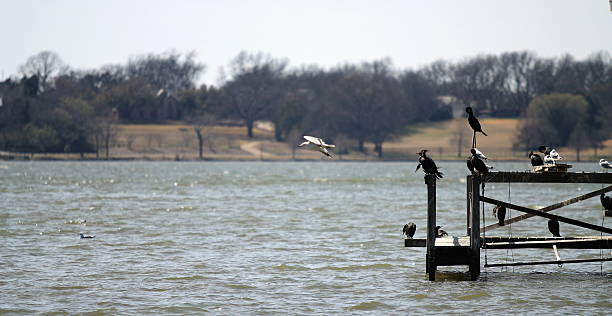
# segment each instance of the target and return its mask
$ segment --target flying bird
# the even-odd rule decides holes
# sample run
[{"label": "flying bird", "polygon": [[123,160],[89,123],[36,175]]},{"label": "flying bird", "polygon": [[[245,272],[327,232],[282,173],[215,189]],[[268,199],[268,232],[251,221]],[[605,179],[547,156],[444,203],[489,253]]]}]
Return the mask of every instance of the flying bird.
[{"label": "flying bird", "polygon": [[468,106],[465,110],[468,114],[468,122],[470,126],[473,130],[473,140],[472,147],[476,147],[476,132],[479,132],[486,136],[488,136],[482,129],[482,128],[478,119],[474,116],[472,108]]},{"label": "flying bird", "polygon": [[600,199],[601,203],[605,210],[612,211],[612,197],[606,196],[605,194],[601,194],[600,197]]},{"label": "flying bird", "polygon": [[535,167],[536,166],[540,166],[544,164],[544,163],[541,156],[532,152],[530,152],[528,156],[529,157],[531,161],[531,165]]},{"label": "flying bird", "polygon": [[407,239],[411,239],[413,238],[416,231],[416,224],[412,222],[408,222],[410,223],[404,225],[403,229],[403,233],[404,235]]},{"label": "flying bird", "polygon": [[504,222],[506,214],[506,208],[505,206],[497,205],[493,210],[493,214],[497,217],[499,226],[503,226],[505,225]]},{"label": "flying bird", "polygon": [[438,168],[432,158],[428,157],[425,153],[429,150],[422,150],[418,153],[419,157],[419,163],[416,168],[415,173],[418,169],[422,167],[424,172],[427,174],[433,174],[439,179],[443,178],[443,173],[439,172]]},{"label": "flying bird", "polygon": [[309,150],[319,151],[320,152],[324,155],[328,157],[332,158],[332,156],[327,149],[332,148],[336,146],[331,144],[326,144],[323,139],[317,137],[309,136],[303,136],[303,138],[307,141],[305,141],[297,146],[299,147],[303,147]]},{"label": "flying bird", "polygon": [[612,169],[612,165],[606,160],[602,158],[603,159],[600,159],[599,163],[602,168],[607,169]]},{"label": "flying bird", "polygon": [[440,226],[436,226],[436,237],[443,237],[448,236],[448,233],[440,228],[442,227]]},{"label": "flying bird", "polygon": [[79,235],[81,239],[86,238],[93,238],[96,236],[94,235],[85,235],[81,233],[79,233]]},{"label": "flying bird", "polygon": [[551,233],[554,237],[562,237],[560,234],[559,226],[559,222],[557,220],[553,219],[549,219],[548,222],[548,228]]}]

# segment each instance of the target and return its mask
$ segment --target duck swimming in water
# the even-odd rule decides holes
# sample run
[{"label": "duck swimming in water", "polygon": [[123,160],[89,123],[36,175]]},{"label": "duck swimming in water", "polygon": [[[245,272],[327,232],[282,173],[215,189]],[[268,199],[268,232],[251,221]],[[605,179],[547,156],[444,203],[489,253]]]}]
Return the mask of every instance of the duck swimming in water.
[{"label": "duck swimming in water", "polygon": [[96,236],[94,235],[84,235],[83,233],[79,233],[80,238],[93,238]]},{"label": "duck swimming in water", "polygon": [[602,168],[607,169],[612,169],[612,165],[606,160],[602,158],[603,159],[600,159],[599,163]]}]

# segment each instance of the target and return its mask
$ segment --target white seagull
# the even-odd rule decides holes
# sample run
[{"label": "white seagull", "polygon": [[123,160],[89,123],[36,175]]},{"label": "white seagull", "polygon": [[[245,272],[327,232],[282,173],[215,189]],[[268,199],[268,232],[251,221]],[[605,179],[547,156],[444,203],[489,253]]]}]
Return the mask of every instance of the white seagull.
[{"label": "white seagull", "polygon": [[612,169],[612,165],[606,160],[602,158],[603,159],[600,159],[599,163],[602,168],[607,169]]},{"label": "white seagull", "polygon": [[557,160],[563,159],[555,149],[552,149],[549,154],[549,155],[552,159]]},{"label": "white seagull", "polygon": [[555,161],[551,156],[547,155],[544,158],[544,164],[553,165],[555,165]]},{"label": "white seagull", "polygon": [[473,150],[475,151],[471,153],[473,153],[473,154],[477,156],[481,159],[487,160],[488,159],[481,151],[474,147]]},{"label": "white seagull", "polygon": [[330,148],[334,148],[336,146],[331,144],[326,144],[323,139],[317,137],[309,136],[303,136],[303,138],[307,141],[305,141],[297,146],[300,147],[304,147],[307,149],[321,152],[323,154],[331,158],[333,156],[329,153],[328,149]]}]

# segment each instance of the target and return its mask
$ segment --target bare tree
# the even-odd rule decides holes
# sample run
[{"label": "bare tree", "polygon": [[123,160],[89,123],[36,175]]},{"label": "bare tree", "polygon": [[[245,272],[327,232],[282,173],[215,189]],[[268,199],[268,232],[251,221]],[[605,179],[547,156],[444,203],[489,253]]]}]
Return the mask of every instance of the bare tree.
[{"label": "bare tree", "polygon": [[43,51],[33,56],[29,57],[25,64],[24,64],[19,67],[19,71],[25,76],[31,76],[35,75],[39,78],[40,84],[39,86],[41,91],[47,91],[52,82],[52,77],[68,71],[68,68],[57,54],[51,51]]},{"label": "bare tree", "polygon": [[249,54],[245,52],[241,52],[230,64],[232,79],[226,83],[222,91],[223,99],[232,109],[231,114],[244,120],[247,128],[247,137],[253,137],[253,127],[255,121],[265,118],[269,113],[271,109],[279,101],[282,91],[280,85],[283,72],[287,65],[288,61],[275,59],[263,54]]}]

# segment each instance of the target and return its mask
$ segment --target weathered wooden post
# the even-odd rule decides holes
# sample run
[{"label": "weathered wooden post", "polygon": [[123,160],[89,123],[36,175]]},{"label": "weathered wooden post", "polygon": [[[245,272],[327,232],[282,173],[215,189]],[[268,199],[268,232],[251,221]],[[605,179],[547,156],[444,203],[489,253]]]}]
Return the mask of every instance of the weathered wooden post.
[{"label": "weathered wooden post", "polygon": [[427,249],[426,258],[426,272],[428,274],[430,282],[435,280],[436,266],[436,261],[435,242],[437,230],[436,227],[436,175],[427,174],[425,177],[425,181],[427,185],[428,202],[427,219],[427,234],[426,245]]},{"label": "weathered wooden post", "polygon": [[466,235],[470,236],[470,223],[471,197],[472,176],[473,175],[469,175],[468,177],[467,175],[466,188],[466,203],[467,201],[466,210]]},{"label": "weathered wooden post", "polygon": [[471,178],[471,198],[470,225],[469,235],[470,237],[470,251],[469,268],[471,280],[476,280],[480,273],[480,212],[479,208],[480,204],[480,186],[482,179],[479,175],[474,174]]}]

